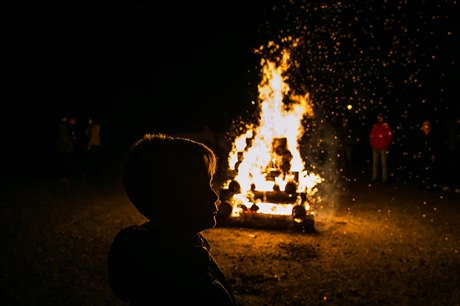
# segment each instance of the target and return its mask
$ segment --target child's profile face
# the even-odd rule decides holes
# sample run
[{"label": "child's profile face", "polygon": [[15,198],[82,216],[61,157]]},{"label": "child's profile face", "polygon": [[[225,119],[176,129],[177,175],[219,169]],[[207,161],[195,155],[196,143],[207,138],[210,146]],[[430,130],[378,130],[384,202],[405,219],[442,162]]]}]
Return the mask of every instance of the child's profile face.
[{"label": "child's profile face", "polygon": [[218,197],[212,186],[212,176],[208,175],[207,167],[203,164],[198,171],[189,172],[189,177],[187,180],[186,186],[182,186],[184,192],[182,193],[184,197],[183,210],[181,219],[185,226],[196,232],[215,227],[216,225],[217,206],[216,204]]}]

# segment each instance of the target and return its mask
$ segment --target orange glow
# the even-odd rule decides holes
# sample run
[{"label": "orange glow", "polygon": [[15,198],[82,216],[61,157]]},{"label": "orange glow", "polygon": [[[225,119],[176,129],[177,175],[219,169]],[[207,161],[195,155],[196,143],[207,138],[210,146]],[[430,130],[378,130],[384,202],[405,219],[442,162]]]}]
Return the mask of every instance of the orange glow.
[{"label": "orange glow", "polygon": [[[284,49],[279,64],[262,58],[261,63],[263,76],[258,87],[259,97],[260,119],[257,127],[253,124],[246,124],[246,130],[234,140],[228,159],[229,169],[235,176],[225,183],[223,187],[228,187],[232,180],[238,182],[241,188],[240,193],[233,195],[232,201],[248,207],[255,203],[258,207],[257,213],[280,215],[290,215],[294,205],[304,205],[309,210],[309,204],[299,197],[288,204],[266,202],[260,199],[255,200],[251,193],[255,190],[262,192],[284,191],[287,183],[295,181],[296,192],[312,196],[317,192],[316,185],[322,182],[322,178],[316,174],[307,172],[299,148],[299,142],[304,133],[302,119],[314,117],[312,105],[309,94],[299,95],[292,93],[287,81],[287,72],[289,68],[290,53]],[[232,215],[237,217],[241,212],[238,205],[234,205]]]}]

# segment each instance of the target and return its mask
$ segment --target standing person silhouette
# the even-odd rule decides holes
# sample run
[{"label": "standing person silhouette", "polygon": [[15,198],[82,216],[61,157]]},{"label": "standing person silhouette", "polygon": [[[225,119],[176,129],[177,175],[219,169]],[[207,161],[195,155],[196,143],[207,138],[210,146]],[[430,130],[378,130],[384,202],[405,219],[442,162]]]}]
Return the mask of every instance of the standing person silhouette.
[{"label": "standing person silhouette", "polygon": [[[370,133],[370,145],[372,149],[372,181],[374,182],[378,180],[380,173],[381,177],[382,182],[388,182],[388,169],[387,158],[389,145],[391,144],[392,138],[392,131],[389,125],[385,121],[383,114],[379,113],[377,116],[377,122],[373,126]],[[379,164],[380,166],[380,172],[379,171]]]},{"label": "standing person silhouette", "polygon": [[96,119],[92,116],[88,116],[87,126],[85,130],[86,142],[86,147],[85,162],[86,160],[85,168],[85,172],[90,176],[95,176],[99,172],[102,160],[101,153],[102,155],[101,130],[101,123]]},{"label": "standing person silhouette", "polygon": [[56,144],[56,148],[58,155],[58,176],[60,181],[65,182],[69,182],[71,178],[75,177],[78,171],[77,149],[76,122],[76,117],[72,115],[63,114],[60,119],[58,126],[58,132]]},{"label": "standing person silhouette", "polygon": [[209,252],[210,245],[200,231],[216,227],[217,203],[218,197],[211,185],[216,168],[216,154],[204,144],[188,139],[168,136],[161,134],[147,134],[132,146],[126,157],[123,173],[123,186],[130,201],[149,221],[141,225],[131,225],[119,231],[114,238],[108,256],[108,277],[113,292],[123,301],[128,302],[130,306],[143,305],[237,305],[225,276]]},{"label": "standing person silhouette", "polygon": [[436,173],[436,164],[439,152],[438,136],[433,133],[431,122],[428,120],[423,120],[420,131],[414,138],[413,151],[414,149],[413,157],[416,163],[416,178],[418,182],[418,187],[423,190],[433,189],[437,186]]}]

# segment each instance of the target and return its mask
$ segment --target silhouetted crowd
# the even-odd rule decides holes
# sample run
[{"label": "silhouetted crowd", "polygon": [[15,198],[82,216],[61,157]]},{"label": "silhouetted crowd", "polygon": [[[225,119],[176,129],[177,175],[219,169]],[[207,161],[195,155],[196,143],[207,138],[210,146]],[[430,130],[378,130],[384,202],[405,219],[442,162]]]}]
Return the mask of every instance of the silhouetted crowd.
[{"label": "silhouetted crowd", "polygon": [[[344,116],[341,123],[337,125],[338,150],[337,155],[338,168],[342,181],[350,182],[361,173],[371,172],[369,179],[373,183],[385,183],[391,180],[398,181],[415,181],[419,190],[452,190],[460,193],[459,175],[460,137],[460,120],[447,120],[442,124],[433,125],[432,121],[428,119],[424,120],[403,138],[401,132],[397,130],[396,138],[394,132],[382,113],[378,113],[376,122],[367,131],[367,136],[365,133],[366,127],[361,124],[351,126],[348,118]],[[363,168],[364,160],[368,163]]]},{"label": "silhouetted crowd", "polygon": [[101,123],[92,116],[87,116],[84,122],[80,123],[75,114],[63,113],[58,123],[55,147],[57,155],[56,175],[61,182],[68,182],[72,179],[81,178],[87,176],[94,176],[98,174],[102,160],[101,127]]}]

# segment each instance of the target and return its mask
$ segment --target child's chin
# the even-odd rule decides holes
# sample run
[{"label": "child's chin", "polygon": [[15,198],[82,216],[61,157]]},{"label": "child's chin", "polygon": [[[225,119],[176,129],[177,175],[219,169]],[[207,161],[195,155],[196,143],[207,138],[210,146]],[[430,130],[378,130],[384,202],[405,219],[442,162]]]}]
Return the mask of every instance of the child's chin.
[{"label": "child's chin", "polygon": [[210,229],[215,227],[217,223],[216,220],[216,218],[214,217],[208,221],[207,224],[203,224],[205,228],[206,229]]},{"label": "child's chin", "polygon": [[211,220],[207,219],[209,220],[201,220],[203,221],[199,223],[195,223],[192,227],[194,230],[195,231],[200,232],[209,229],[214,228],[216,225],[216,220]]}]

